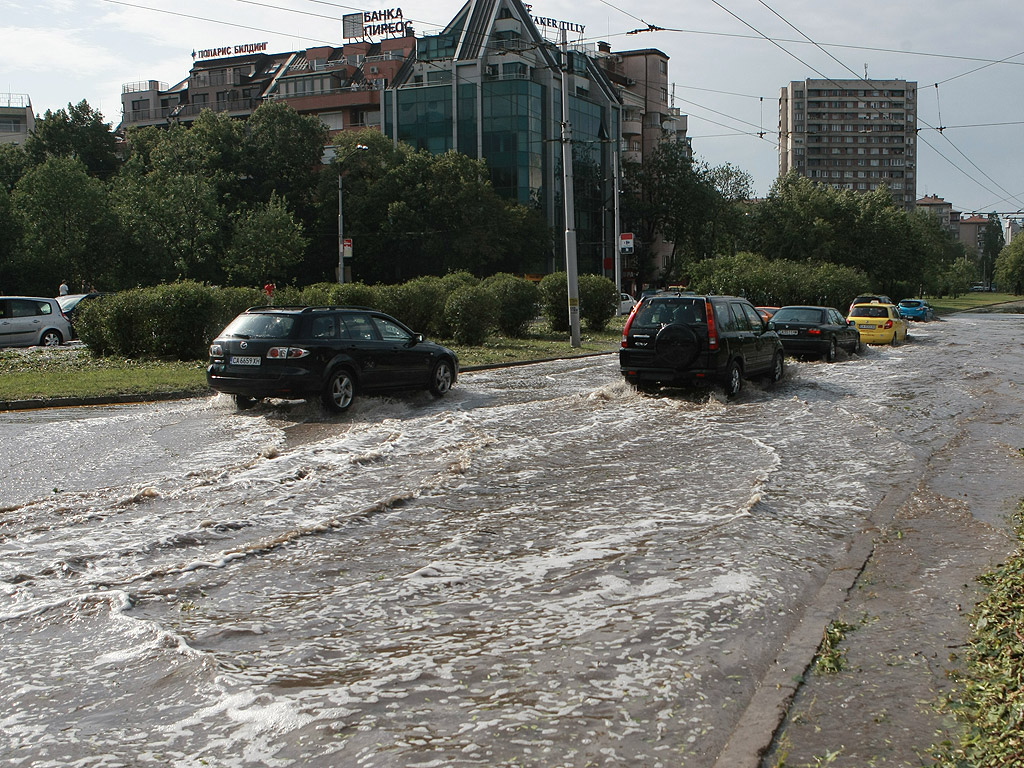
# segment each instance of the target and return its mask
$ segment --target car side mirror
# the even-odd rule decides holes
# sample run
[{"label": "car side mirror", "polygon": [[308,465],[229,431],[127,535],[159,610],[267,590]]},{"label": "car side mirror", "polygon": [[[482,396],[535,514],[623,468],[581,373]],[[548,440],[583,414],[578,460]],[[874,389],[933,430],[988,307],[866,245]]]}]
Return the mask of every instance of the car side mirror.
[{"label": "car side mirror", "polygon": [[777,329],[776,328],[774,321],[769,320],[767,323],[767,328],[769,331],[773,331]]},{"label": "car side mirror", "polygon": [[420,333],[414,335],[413,340],[414,343],[422,343],[425,339],[424,334]]}]

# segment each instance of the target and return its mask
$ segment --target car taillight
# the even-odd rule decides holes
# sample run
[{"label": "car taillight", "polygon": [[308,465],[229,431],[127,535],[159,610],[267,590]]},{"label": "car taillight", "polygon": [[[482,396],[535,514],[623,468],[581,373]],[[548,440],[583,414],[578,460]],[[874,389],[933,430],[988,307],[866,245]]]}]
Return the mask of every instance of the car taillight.
[{"label": "car taillight", "polygon": [[304,358],[311,353],[307,350],[302,348],[292,347],[273,347],[268,350],[266,355],[268,359],[293,359]]},{"label": "car taillight", "polygon": [[209,356],[216,358],[224,356],[223,347],[219,344],[211,344],[209,351]]},{"label": "car taillight", "polygon": [[628,345],[627,341],[629,330],[640,305],[639,303],[634,306],[628,317],[623,329],[623,333],[621,341],[621,347],[625,349]]},{"label": "car taillight", "polygon": [[810,328],[806,330],[809,335],[819,335],[821,334],[821,330],[816,328]]},{"label": "car taillight", "polygon": [[893,322],[891,319],[886,321],[885,325],[882,327],[885,329],[889,329],[893,327]]},{"label": "car taillight", "polygon": [[713,308],[710,300],[705,299],[708,330],[708,346],[709,350],[718,350],[718,345],[717,330],[714,315]]}]

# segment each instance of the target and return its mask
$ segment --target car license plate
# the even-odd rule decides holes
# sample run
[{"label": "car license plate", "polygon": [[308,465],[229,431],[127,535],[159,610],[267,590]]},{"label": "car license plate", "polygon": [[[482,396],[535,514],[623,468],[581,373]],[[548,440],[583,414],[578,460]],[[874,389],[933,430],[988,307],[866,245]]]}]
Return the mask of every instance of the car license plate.
[{"label": "car license plate", "polygon": [[261,364],[261,357],[257,356],[231,356],[231,364],[241,366],[257,366]]},{"label": "car license plate", "polygon": [[871,330],[875,329],[875,325],[871,324],[859,324],[858,327],[860,329],[867,329]]},{"label": "car license plate", "polygon": [[794,336],[798,334],[797,330],[788,329],[784,329],[779,331],[779,335],[792,335]]}]

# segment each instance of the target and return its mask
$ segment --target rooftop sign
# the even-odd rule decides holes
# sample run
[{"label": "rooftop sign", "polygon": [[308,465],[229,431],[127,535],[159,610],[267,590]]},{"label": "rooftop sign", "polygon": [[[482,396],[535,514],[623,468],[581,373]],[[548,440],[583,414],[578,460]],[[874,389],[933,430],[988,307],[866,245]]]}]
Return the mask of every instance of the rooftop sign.
[{"label": "rooftop sign", "polygon": [[342,17],[343,35],[345,39],[355,38],[389,36],[405,36],[411,29],[411,25],[406,24],[401,7],[381,10],[369,11],[353,14],[347,14]]},{"label": "rooftop sign", "polygon": [[269,46],[267,42],[253,43],[248,44],[232,45],[216,48],[197,50],[193,50],[192,55],[194,59],[203,59],[265,52]]},{"label": "rooftop sign", "polygon": [[541,27],[569,32],[574,32],[583,35],[585,29],[585,25],[572,22],[537,16],[533,15],[532,5],[526,3],[524,6],[531,15],[531,17],[536,26]]}]

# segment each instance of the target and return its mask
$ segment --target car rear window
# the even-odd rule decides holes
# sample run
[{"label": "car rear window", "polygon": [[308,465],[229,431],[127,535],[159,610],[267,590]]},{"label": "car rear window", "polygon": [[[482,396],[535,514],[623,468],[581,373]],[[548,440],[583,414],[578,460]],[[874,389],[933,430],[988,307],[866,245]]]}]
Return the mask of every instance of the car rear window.
[{"label": "car rear window", "polygon": [[299,319],[292,315],[285,315],[272,313],[241,314],[224,329],[223,335],[248,338],[263,339],[289,338],[292,334]]},{"label": "car rear window", "polygon": [[644,326],[666,325],[675,323],[690,324],[706,323],[705,302],[703,298],[684,298],[673,297],[669,298],[656,298],[647,300],[638,311],[633,324]]},{"label": "car rear window", "polygon": [[867,306],[855,307],[850,316],[857,317],[882,318],[888,318],[888,308],[882,304],[875,306]]},{"label": "car rear window", "polygon": [[901,302],[900,301],[900,305],[905,308],[915,308],[921,306],[921,301],[914,301],[906,300]]},{"label": "car rear window", "polygon": [[772,320],[776,322],[822,323],[822,310],[807,308],[782,308],[773,315]]}]

